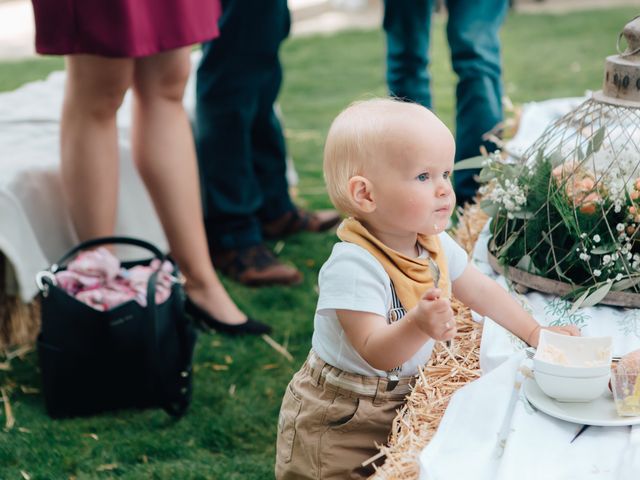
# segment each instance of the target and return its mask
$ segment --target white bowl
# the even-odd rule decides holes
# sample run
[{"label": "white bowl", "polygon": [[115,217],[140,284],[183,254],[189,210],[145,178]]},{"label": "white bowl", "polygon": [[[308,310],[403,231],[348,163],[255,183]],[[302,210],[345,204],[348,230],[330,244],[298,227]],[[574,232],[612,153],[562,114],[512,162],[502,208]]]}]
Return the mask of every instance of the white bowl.
[{"label": "white bowl", "polygon": [[609,372],[603,375],[592,377],[576,377],[558,376],[538,371],[534,371],[534,375],[536,382],[542,391],[548,396],[560,402],[588,402],[600,397],[607,388],[608,383],[610,376]]},{"label": "white bowl", "polygon": [[606,390],[610,374],[612,343],[612,337],[574,337],[558,334],[544,329],[540,336],[539,344],[533,359],[535,379],[542,391],[550,397],[563,402],[587,402],[598,398]]},{"label": "white bowl", "polygon": [[[583,369],[595,368],[594,373],[601,367],[609,368],[611,363],[612,349],[612,336],[592,337],[579,337],[559,334],[548,330],[541,330],[538,346],[533,360],[540,360],[554,365],[567,372],[572,371],[563,369],[577,367]],[[551,371],[547,373],[560,374]]]},{"label": "white bowl", "polygon": [[610,363],[593,366],[586,366],[582,367],[578,366],[569,366],[553,363],[539,359],[534,356],[534,370],[555,376],[566,377],[584,378],[589,377],[595,377],[607,374],[610,372]]}]

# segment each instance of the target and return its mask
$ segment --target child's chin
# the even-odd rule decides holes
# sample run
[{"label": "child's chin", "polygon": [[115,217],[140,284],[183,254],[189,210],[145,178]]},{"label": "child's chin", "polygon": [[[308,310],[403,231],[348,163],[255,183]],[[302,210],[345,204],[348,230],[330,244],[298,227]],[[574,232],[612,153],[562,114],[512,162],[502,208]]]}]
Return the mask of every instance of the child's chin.
[{"label": "child's chin", "polygon": [[447,219],[451,216],[452,212],[451,209],[444,209],[442,210],[438,210],[434,212],[434,216],[438,217],[439,218],[443,218]]}]

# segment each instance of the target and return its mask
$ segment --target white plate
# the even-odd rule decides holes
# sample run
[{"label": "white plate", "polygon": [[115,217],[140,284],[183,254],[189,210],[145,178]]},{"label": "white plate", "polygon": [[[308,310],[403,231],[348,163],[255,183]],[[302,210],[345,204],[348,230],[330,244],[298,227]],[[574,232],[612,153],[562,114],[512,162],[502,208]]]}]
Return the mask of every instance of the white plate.
[{"label": "white plate", "polygon": [[530,403],[539,410],[553,417],[570,422],[584,425],[607,426],[623,426],[640,424],[640,416],[626,417],[618,416],[616,410],[614,400],[612,395],[608,389],[602,396],[590,402],[581,403],[561,402],[555,400],[547,396],[538,386],[534,379],[528,377],[524,384],[524,393]]}]

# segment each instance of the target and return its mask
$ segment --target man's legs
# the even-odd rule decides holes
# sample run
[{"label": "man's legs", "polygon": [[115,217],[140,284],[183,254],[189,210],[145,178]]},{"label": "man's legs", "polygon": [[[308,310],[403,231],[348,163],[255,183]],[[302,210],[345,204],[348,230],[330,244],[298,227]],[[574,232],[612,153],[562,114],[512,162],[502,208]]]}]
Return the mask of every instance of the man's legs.
[{"label": "man's legs", "polygon": [[242,248],[261,243],[260,224],[255,214],[263,203],[262,191],[253,165],[253,130],[264,85],[279,68],[277,61],[277,49],[284,36],[281,32],[275,40],[276,14],[271,4],[281,4],[281,0],[266,1],[262,8],[260,0],[224,0],[220,27],[221,37],[203,45],[203,57],[197,73],[196,141],[203,185],[205,212],[209,241],[214,249]]},{"label": "man's legs", "polygon": [[391,95],[419,103],[428,108],[432,108],[432,102],[430,88],[430,75],[428,71],[431,18],[434,0],[385,0],[383,26],[386,33],[387,45],[387,83]]},{"label": "man's legs", "polygon": [[[495,145],[489,142],[483,142],[481,136],[502,120],[502,93],[499,30],[504,20],[508,4],[507,0],[447,0],[448,15],[447,34],[451,52],[453,68],[459,78],[456,93],[457,102],[456,119],[456,161],[478,155],[480,146],[484,145],[490,150],[495,149]],[[458,205],[472,200],[479,186],[473,178],[479,170],[463,170],[455,173],[454,178]]]},{"label": "man's legs", "polygon": [[[295,208],[289,195],[289,187],[286,176],[286,146],[281,124],[274,110],[274,104],[279,93],[282,82],[282,69],[277,52],[274,52],[273,66],[265,77],[257,104],[256,112],[251,132],[253,166],[255,174],[263,196],[258,215],[261,221],[266,222],[272,221]],[[278,30],[284,35],[288,34],[290,22],[288,9],[285,2],[279,2],[278,9],[282,11],[278,16]]]},{"label": "man's legs", "polygon": [[296,208],[289,197],[289,189],[286,177],[286,146],[281,124],[274,110],[274,103],[278,93],[282,79],[279,62],[278,68],[274,70],[271,79],[265,82],[265,87],[259,102],[252,133],[253,159],[254,170],[263,195],[262,205],[258,213],[262,226],[263,236],[270,238],[279,238],[303,230],[317,232],[327,230],[339,222],[341,216],[334,210],[322,210],[311,212]]},{"label": "man's legs", "polygon": [[[297,269],[278,263],[262,245],[261,225],[257,213],[266,201],[263,190],[264,184],[257,171],[256,162],[264,157],[264,148],[256,155],[254,138],[267,98],[275,99],[279,89],[281,76],[277,50],[288,31],[288,12],[285,0],[223,0],[223,15],[220,21],[221,37],[203,46],[203,56],[197,79],[197,117],[196,140],[203,184],[206,229],[215,263],[226,273],[245,283],[296,283],[301,279]],[[274,174],[282,169],[282,177],[277,186],[282,205],[290,205],[285,178],[284,140],[281,131],[269,131],[274,138],[258,142],[269,145],[267,162],[272,162]],[[281,145],[281,152],[270,147],[274,145]]]}]

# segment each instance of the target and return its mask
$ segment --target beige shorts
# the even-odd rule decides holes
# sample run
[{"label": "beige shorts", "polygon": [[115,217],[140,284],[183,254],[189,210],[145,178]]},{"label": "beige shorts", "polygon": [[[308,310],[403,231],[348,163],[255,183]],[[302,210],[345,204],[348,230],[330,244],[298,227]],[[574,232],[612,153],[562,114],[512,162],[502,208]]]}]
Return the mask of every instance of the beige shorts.
[{"label": "beige shorts", "polygon": [[[401,378],[395,386],[384,377],[370,377],[349,373],[327,364],[311,351],[306,361],[290,382],[284,396],[279,417],[275,473],[277,479],[365,479],[373,473],[373,463],[363,468],[362,463],[378,453],[377,444],[386,444],[396,412],[404,405],[411,386],[415,384],[415,377]],[[375,464],[380,465],[385,459],[380,459]]]}]

